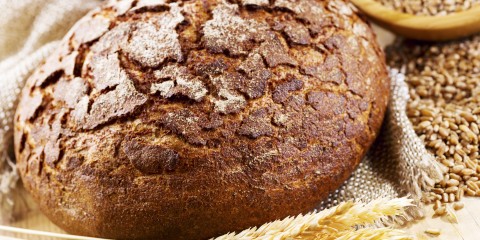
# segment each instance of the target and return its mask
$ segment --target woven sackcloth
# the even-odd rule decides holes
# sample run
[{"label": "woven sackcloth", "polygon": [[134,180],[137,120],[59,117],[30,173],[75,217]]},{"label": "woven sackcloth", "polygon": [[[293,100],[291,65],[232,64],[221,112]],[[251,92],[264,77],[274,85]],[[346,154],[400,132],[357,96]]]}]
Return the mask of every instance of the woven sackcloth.
[{"label": "woven sackcloth", "polygon": [[[85,14],[87,10],[97,5],[100,0],[0,0],[0,11],[3,15],[0,19],[0,141],[0,202],[0,220],[11,219],[13,206],[18,203],[12,201],[12,197],[18,187],[18,175],[15,168],[12,152],[12,119],[20,90],[33,69],[54,49],[58,41],[78,18]],[[369,201],[382,197],[388,197],[393,198],[408,195],[419,204],[422,190],[431,186],[441,175],[433,156],[428,153],[420,140],[416,135],[405,113],[406,105],[408,98],[408,88],[404,80],[404,76],[396,70],[391,70],[392,91],[389,107],[380,136],[363,161],[347,182],[320,204],[319,209],[326,208],[351,199],[365,201]],[[405,219],[422,216],[419,206],[410,208]]]}]

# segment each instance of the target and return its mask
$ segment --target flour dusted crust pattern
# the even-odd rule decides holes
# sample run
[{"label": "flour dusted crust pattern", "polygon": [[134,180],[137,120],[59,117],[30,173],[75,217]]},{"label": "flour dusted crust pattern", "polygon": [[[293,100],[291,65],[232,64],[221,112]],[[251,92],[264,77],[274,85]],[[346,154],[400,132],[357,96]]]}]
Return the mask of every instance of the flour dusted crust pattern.
[{"label": "flour dusted crust pattern", "polygon": [[103,7],[94,10],[76,24],[59,47],[29,79],[23,91],[15,119],[15,153],[25,187],[33,196],[44,213],[56,224],[74,234],[112,238],[202,239],[242,229],[310,210],[331,191],[337,188],[350,174],[368,150],[380,128],[388,98],[388,79],[383,55],[370,28],[351,5],[341,1],[242,0],[238,1],[199,0],[172,2],[157,0],[125,0],[108,2]]}]

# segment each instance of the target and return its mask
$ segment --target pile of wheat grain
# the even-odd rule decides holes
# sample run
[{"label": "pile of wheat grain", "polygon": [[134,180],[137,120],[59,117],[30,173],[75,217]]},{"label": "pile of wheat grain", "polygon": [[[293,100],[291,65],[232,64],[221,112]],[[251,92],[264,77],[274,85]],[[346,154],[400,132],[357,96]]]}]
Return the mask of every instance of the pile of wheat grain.
[{"label": "pile of wheat grain", "polygon": [[389,8],[406,13],[414,15],[427,16],[441,16],[461,11],[468,10],[476,4],[480,4],[480,0],[376,0],[376,1]]},{"label": "pile of wheat grain", "polygon": [[434,208],[437,215],[443,215],[454,209],[458,210],[464,206],[460,203],[456,203],[465,195],[474,196],[480,196],[479,136],[480,132],[480,34],[466,39],[447,43],[430,44],[398,40],[388,48],[389,65],[404,70],[407,82],[410,88],[410,98],[407,108],[407,114],[412,123],[417,134],[424,142],[428,150],[433,154],[444,169],[443,180],[437,183],[431,191],[424,194],[423,201],[427,203],[434,203]]}]

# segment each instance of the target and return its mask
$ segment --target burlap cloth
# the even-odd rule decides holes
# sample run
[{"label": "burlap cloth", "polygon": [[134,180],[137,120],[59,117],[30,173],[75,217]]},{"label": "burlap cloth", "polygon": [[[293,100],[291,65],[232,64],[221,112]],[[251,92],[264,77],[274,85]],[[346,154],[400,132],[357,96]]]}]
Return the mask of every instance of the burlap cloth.
[{"label": "burlap cloth", "polygon": [[[18,177],[14,163],[12,151],[12,121],[19,93],[25,81],[31,73],[57,45],[59,40],[75,22],[89,10],[99,4],[101,0],[0,0],[0,57],[0,200],[0,223],[7,221],[18,214],[12,215],[15,204],[12,197],[18,187]],[[432,155],[427,152],[421,141],[416,135],[405,113],[406,105],[408,98],[408,88],[404,80],[404,75],[394,68],[391,72],[392,91],[388,110],[380,136],[363,161],[348,181],[318,206],[321,209],[335,205],[342,201],[353,199],[367,202],[380,197],[396,197],[408,195],[418,203],[423,189],[430,187],[435,181],[441,177],[441,173]],[[395,221],[405,221],[422,215],[421,206],[408,209],[408,215]]]}]

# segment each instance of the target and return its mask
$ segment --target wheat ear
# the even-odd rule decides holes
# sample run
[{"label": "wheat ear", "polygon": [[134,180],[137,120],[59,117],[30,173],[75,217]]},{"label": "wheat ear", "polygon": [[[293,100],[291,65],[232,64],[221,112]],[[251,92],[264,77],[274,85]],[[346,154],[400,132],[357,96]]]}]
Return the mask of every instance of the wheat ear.
[{"label": "wheat ear", "polygon": [[[314,212],[294,217],[288,217],[284,219],[264,224],[258,228],[254,227],[243,231],[237,234],[230,233],[217,238],[217,240],[230,239],[327,239],[331,239],[356,232],[365,234],[367,230],[355,230],[359,226],[363,226],[372,225],[377,222],[390,217],[404,214],[404,208],[412,205],[412,200],[407,198],[398,198],[389,200],[385,198],[381,198],[366,204],[351,201],[342,203],[337,206],[318,212]],[[396,233],[400,237],[400,231],[387,228],[379,228],[378,234]],[[375,236],[376,228],[369,228],[371,236]]]}]

